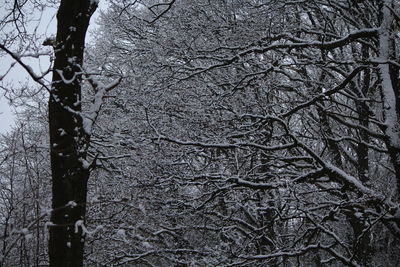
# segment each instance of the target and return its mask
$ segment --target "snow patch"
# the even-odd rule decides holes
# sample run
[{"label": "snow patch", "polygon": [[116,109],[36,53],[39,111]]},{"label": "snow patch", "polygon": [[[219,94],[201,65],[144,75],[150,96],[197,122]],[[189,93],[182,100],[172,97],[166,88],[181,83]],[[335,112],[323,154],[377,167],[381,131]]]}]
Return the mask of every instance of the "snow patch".
[{"label": "snow patch", "polygon": [[64,136],[68,134],[67,133],[63,128],[59,128],[58,131],[60,136]]},{"label": "snow patch", "polygon": [[77,203],[73,201],[69,201],[66,205],[66,207],[70,207],[73,208],[77,206]]}]

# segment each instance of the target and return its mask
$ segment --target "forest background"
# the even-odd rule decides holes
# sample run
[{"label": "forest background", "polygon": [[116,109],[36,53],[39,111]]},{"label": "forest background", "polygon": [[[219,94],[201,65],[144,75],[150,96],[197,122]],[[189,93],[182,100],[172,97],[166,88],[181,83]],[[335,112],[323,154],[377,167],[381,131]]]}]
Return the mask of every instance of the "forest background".
[{"label": "forest background", "polygon": [[[367,266],[399,266],[400,234],[400,5],[399,0],[302,0],[298,1],[250,0],[147,0],[107,1],[107,7],[100,15],[93,39],[85,43],[90,17],[97,12],[98,0],[55,0],[6,0],[0,23],[0,57],[13,58],[0,69],[1,90],[18,108],[15,127],[0,138],[0,266]],[[58,11],[56,36],[41,34],[35,26],[48,8]],[[7,79],[17,66],[32,79],[26,84],[11,84]]]}]

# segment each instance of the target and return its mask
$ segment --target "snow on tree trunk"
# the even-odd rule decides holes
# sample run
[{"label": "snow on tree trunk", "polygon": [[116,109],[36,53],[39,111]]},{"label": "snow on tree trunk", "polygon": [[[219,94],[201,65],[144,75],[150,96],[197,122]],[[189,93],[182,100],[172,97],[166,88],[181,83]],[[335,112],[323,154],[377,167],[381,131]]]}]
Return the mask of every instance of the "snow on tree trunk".
[{"label": "snow on tree trunk", "polygon": [[87,183],[90,172],[85,166],[86,158],[85,147],[88,141],[88,135],[84,132],[82,119],[79,115],[81,110],[81,91],[82,71],[81,67],[83,59],[85,37],[90,18],[97,6],[96,2],[89,0],[62,0],[57,15],[58,24],[55,48],[55,56],[52,89],[49,101],[49,121],[51,152],[52,189],[52,210],[51,220],[54,225],[50,229],[49,254],[50,266],[83,266],[84,237],[80,223],[85,219],[86,207]]}]

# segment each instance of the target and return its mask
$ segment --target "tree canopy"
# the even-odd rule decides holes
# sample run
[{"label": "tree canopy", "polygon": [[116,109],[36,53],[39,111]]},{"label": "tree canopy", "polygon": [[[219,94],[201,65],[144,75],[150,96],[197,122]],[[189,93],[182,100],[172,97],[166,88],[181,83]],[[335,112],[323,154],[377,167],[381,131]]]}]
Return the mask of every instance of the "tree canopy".
[{"label": "tree canopy", "polygon": [[[144,0],[108,1],[99,18],[94,41],[85,46],[85,36],[90,18],[97,6],[97,1],[57,1],[58,13],[57,36],[45,42],[27,30],[28,7],[42,4],[29,1],[8,3],[8,12],[1,21],[0,55],[7,54],[28,73],[37,84],[31,88],[6,87],[7,67],[0,72],[1,87],[12,98],[21,102],[19,119],[13,131],[0,137],[0,208],[3,218],[0,222],[2,236],[0,265],[103,266],[399,266],[400,245],[400,60],[399,56],[400,2],[396,0],[304,0],[300,1],[248,0]],[[26,57],[47,55],[53,60],[49,69],[39,75],[26,61]],[[54,73],[51,81],[45,78],[48,72]]]}]

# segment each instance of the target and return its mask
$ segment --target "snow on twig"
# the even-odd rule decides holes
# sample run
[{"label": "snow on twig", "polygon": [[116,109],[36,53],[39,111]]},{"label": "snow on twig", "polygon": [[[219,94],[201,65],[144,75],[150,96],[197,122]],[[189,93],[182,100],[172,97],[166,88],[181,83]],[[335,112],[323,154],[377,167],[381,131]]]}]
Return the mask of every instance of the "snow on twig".
[{"label": "snow on twig", "polygon": [[96,92],[94,96],[93,101],[89,110],[87,114],[84,115],[83,120],[83,128],[86,134],[90,136],[92,132],[92,128],[95,121],[100,111],[101,107],[103,103],[103,100],[107,92],[111,91],[113,89],[118,86],[122,79],[122,78],[117,79],[110,83],[106,85],[99,81],[98,81],[91,77],[90,76],[88,80],[91,85],[92,85]]}]

